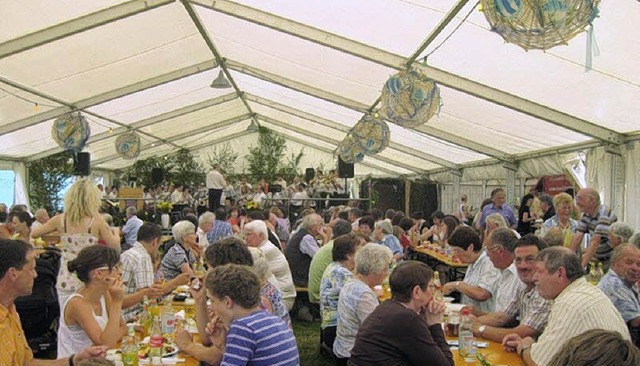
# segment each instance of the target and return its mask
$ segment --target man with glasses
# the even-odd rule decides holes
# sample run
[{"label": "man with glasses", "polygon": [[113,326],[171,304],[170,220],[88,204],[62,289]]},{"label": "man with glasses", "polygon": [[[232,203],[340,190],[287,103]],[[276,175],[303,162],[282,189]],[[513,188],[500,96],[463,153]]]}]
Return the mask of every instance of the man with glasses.
[{"label": "man with glasses", "polygon": [[26,340],[14,302],[16,298],[30,295],[37,275],[36,270],[36,253],[29,244],[22,241],[10,240],[0,240],[0,328],[2,332],[0,339],[0,365],[20,366],[55,365],[59,366],[74,365],[85,359],[93,357],[105,357],[107,346],[97,346],[89,347],[71,357],[55,360],[37,360],[33,358],[33,353]]},{"label": "man with glasses", "polygon": [[501,311],[505,309],[520,287],[524,287],[524,283],[519,280],[514,260],[515,256],[514,252],[518,238],[512,230],[507,228],[498,228],[491,233],[487,247],[487,254],[493,265],[500,273],[500,277],[496,285],[495,302],[495,311]]},{"label": "man with glasses", "polygon": [[550,303],[541,297],[536,289],[533,278],[536,263],[535,258],[538,252],[546,248],[546,243],[534,235],[529,234],[516,241],[514,252],[515,260],[514,264],[517,270],[517,276],[524,286],[518,288],[514,296],[511,296],[511,300],[503,310],[481,316],[476,319],[473,327],[474,335],[495,341],[500,343],[505,335],[514,333],[522,337],[536,337],[541,334],[546,324],[550,309]]}]

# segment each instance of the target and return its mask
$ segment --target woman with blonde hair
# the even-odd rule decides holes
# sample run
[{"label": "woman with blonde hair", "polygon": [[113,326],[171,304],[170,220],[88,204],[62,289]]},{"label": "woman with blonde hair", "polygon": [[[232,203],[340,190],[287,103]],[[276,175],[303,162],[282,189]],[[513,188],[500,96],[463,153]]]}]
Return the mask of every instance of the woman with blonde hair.
[{"label": "woman with blonde hair", "polygon": [[65,195],[64,204],[65,212],[55,216],[42,226],[34,228],[31,233],[31,237],[37,238],[55,231],[60,232],[60,243],[62,251],[61,264],[56,286],[61,309],[68,298],[83,285],[76,275],[68,271],[67,263],[75,258],[83,248],[103,242],[109,247],[120,250],[120,240],[109,227],[98,211],[101,204],[101,193],[97,186],[88,178],[80,178],[69,189]]},{"label": "woman with blonde hair", "polygon": [[571,217],[575,207],[573,198],[568,193],[561,193],[554,196],[553,200],[553,204],[556,214],[544,222],[542,225],[540,236],[544,236],[552,227],[559,227],[564,232],[564,240],[563,242],[565,247],[570,247],[573,237],[573,235],[576,231],[579,222]]}]

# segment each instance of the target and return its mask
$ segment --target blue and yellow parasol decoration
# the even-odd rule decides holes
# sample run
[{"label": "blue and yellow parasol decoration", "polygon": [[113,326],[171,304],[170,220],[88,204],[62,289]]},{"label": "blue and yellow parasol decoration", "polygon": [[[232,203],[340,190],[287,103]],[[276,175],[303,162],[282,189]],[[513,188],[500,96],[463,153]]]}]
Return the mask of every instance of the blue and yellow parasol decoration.
[{"label": "blue and yellow parasol decoration", "polygon": [[493,31],[499,34],[506,42],[515,44],[526,50],[535,49],[547,50],[558,45],[566,45],[573,38],[587,29],[598,15],[597,6],[601,0],[480,0],[483,12]]},{"label": "blue and yellow parasol decoration", "polygon": [[428,120],[439,112],[442,103],[440,95],[440,91],[436,83],[417,70],[404,70],[392,76],[388,79],[383,87],[379,113],[390,121],[404,127],[413,128],[425,124]]},{"label": "blue and yellow parasol decoration", "polygon": [[77,153],[83,149],[87,142],[91,134],[89,125],[85,117],[78,111],[75,111],[66,114],[55,119],[52,128],[52,137],[56,143],[66,151]]},{"label": "blue and yellow parasol decoration", "polygon": [[117,152],[122,158],[127,159],[133,159],[139,156],[140,152],[140,138],[136,132],[131,131],[123,134],[117,137],[115,143],[115,147]]}]

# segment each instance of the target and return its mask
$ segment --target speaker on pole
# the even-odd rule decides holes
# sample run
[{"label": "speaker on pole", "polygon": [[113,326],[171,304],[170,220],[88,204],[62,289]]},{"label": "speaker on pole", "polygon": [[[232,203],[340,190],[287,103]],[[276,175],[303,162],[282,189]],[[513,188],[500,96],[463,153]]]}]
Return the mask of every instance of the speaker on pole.
[{"label": "speaker on pole", "polygon": [[158,185],[162,183],[164,179],[164,172],[162,168],[153,168],[151,172],[151,176],[152,182],[154,185]]},{"label": "speaker on pole", "polygon": [[354,164],[352,163],[350,164],[343,161],[339,155],[338,160],[338,176],[341,178],[353,178],[354,176]]},{"label": "speaker on pole", "polygon": [[307,183],[314,179],[315,177],[315,172],[314,168],[307,168],[305,171],[305,180]]},{"label": "speaker on pole", "polygon": [[74,171],[75,175],[86,176],[90,175],[90,153],[86,152],[80,152],[76,154],[74,161]]}]

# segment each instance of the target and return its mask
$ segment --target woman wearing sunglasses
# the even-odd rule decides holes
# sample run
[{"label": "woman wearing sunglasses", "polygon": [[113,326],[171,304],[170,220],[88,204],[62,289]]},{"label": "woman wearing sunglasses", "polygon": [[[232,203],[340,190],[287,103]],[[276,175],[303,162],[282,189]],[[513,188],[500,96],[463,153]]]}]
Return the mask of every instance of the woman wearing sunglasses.
[{"label": "woman wearing sunglasses", "polygon": [[126,327],[122,317],[122,304],[124,297],[124,285],[120,277],[119,264],[119,252],[115,249],[98,245],[94,245],[82,249],[78,254],[76,259],[70,261],[67,265],[70,273],[76,273],[83,285],[66,302],[61,310],[60,325],[58,333],[58,358],[65,358],[91,345],[104,345],[113,348],[126,332]]}]

